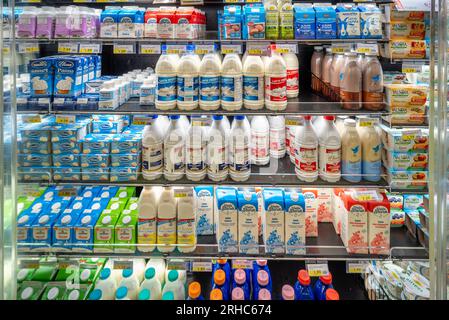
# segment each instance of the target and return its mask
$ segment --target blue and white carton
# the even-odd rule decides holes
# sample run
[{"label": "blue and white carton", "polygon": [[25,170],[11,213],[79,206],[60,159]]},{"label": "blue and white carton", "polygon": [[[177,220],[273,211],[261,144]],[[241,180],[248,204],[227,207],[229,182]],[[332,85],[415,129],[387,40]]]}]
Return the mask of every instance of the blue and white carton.
[{"label": "blue and white carton", "polygon": [[196,229],[196,233],[199,235],[211,235],[215,233],[214,218],[214,190],[213,186],[196,186],[194,189],[195,193],[196,203],[196,220],[197,224]]},{"label": "blue and white carton", "polygon": [[143,37],[144,27],[144,11],[134,8],[125,8],[120,10],[118,14],[118,38],[139,38]]},{"label": "blue and white carton", "polygon": [[82,92],[82,88],[84,69],[84,65],[85,59],[78,57],[62,57],[55,59],[55,69],[54,92],[54,97],[75,97],[79,96]]},{"label": "blue and white carton", "polygon": [[30,83],[31,81],[30,93],[31,97],[49,97],[53,95],[53,90],[54,76],[53,67],[54,59],[49,57],[47,58],[34,59],[30,61],[29,70],[30,68]]},{"label": "blue and white carton", "polygon": [[285,241],[285,215],[284,192],[282,189],[272,188],[265,188],[262,193],[263,199],[263,209],[262,216],[263,236],[266,253],[284,253],[285,249],[284,245]]},{"label": "blue and white carton", "polygon": [[316,28],[316,22],[315,11],[312,4],[300,3],[302,4],[294,4],[294,11],[295,39],[315,39],[316,35],[315,36]]},{"label": "blue and white carton", "polygon": [[223,33],[224,39],[241,39],[242,35],[242,13],[241,6],[235,5],[226,5],[224,9],[222,20],[223,20]]},{"label": "blue and white carton", "polygon": [[358,8],[360,12],[361,36],[361,38],[366,39],[380,39],[383,37],[382,26],[382,13],[380,9],[374,4],[365,4],[363,5],[359,5]]},{"label": "blue and white carton", "polygon": [[238,212],[238,238],[239,252],[246,254],[255,254],[259,253],[258,240],[259,239],[258,232],[258,199],[255,190],[237,190]]},{"label": "blue and white carton", "polygon": [[331,4],[315,4],[314,6],[316,21],[316,39],[337,39],[337,18],[335,9],[333,8]]},{"label": "blue and white carton", "polygon": [[99,211],[93,212],[89,209],[86,209],[79,217],[78,221],[73,228],[73,236],[72,234],[74,244],[72,248],[72,252],[93,252],[94,236],[94,228],[97,221],[100,215]]},{"label": "blue and white carton", "polygon": [[216,235],[219,252],[237,252],[238,226],[238,209],[236,190],[235,188],[227,187],[218,187],[215,192],[216,196],[215,202],[216,208],[215,210],[217,231]]},{"label": "blue and white carton", "polygon": [[337,15],[338,38],[343,39],[356,39],[361,37],[360,20],[360,12],[356,6],[352,4],[339,4],[336,9]]},{"label": "blue and white carton", "polygon": [[255,3],[256,4],[248,4],[243,7],[243,16],[242,31],[243,39],[265,39],[265,10],[263,4],[259,4]]},{"label": "blue and white carton", "polygon": [[295,190],[287,190],[284,195],[285,209],[285,236],[286,254],[299,255],[306,253],[305,246],[306,242],[305,225],[305,200],[303,194]]},{"label": "blue and white carton", "polygon": [[52,246],[54,251],[59,252],[70,252],[72,249],[72,244],[73,240],[72,237],[73,233],[73,228],[79,218],[79,212],[75,210],[70,209],[66,209],[59,217],[53,226],[53,233]]},{"label": "blue and white carton", "polygon": [[32,247],[33,240],[31,227],[36,219],[37,219],[38,215],[29,211],[31,210],[24,210],[17,218],[17,235],[18,251],[23,252],[27,252],[31,250],[33,246]]},{"label": "blue and white carton", "polygon": [[53,226],[57,219],[59,215],[55,214],[50,214],[43,212],[45,213],[40,214],[34,222],[31,227],[32,231],[33,245],[32,251],[47,252],[51,251],[52,239]]},{"label": "blue and white carton", "polygon": [[103,38],[117,38],[118,36],[118,16],[119,8],[110,8],[106,7],[102,12],[100,16],[100,37]]}]

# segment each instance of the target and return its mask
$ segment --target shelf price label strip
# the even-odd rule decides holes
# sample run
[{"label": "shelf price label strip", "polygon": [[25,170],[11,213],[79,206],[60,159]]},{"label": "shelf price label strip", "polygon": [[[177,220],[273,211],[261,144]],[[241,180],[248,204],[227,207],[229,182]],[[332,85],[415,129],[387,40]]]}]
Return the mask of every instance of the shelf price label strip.
[{"label": "shelf price label strip", "polygon": [[424,62],[420,61],[416,61],[414,62],[404,62],[402,65],[402,72],[405,73],[421,73],[424,65]]},{"label": "shelf price label strip", "polygon": [[167,270],[188,270],[187,266],[187,262],[183,260],[170,260],[168,261],[167,262]]},{"label": "shelf price label strip", "polygon": [[142,54],[161,54],[161,46],[158,44],[140,44],[140,48],[139,53]]},{"label": "shelf price label strip", "polygon": [[331,49],[332,53],[343,53],[351,51],[353,47],[353,43],[337,43],[331,45]]},{"label": "shelf price label strip", "polygon": [[329,273],[328,265],[327,261],[318,261],[320,262],[312,261],[306,261],[306,269],[308,272],[310,277],[317,277],[321,276],[326,275]]},{"label": "shelf price label strip", "polygon": [[370,54],[374,54],[379,55],[379,47],[377,43],[357,43],[356,46],[356,52],[359,53]]},{"label": "shelf price label strip", "polygon": [[58,45],[58,53],[78,53],[79,43],[73,42],[59,42]]},{"label": "shelf price label strip", "polygon": [[193,272],[211,272],[212,270],[212,262],[196,261],[192,261],[190,270]]},{"label": "shelf price label strip", "polygon": [[102,45],[99,43],[80,43],[79,46],[79,53],[86,54],[98,54],[102,52]]},{"label": "shelf price label strip", "polygon": [[296,54],[298,51],[298,46],[297,44],[281,43],[276,43],[276,51],[279,53],[292,53]]},{"label": "shelf price label strip", "polygon": [[136,47],[134,43],[114,43],[113,46],[113,54],[132,54],[136,53]]},{"label": "shelf price label strip", "polygon": [[242,52],[242,46],[239,44],[221,44],[221,53],[224,54],[229,54],[234,53],[241,54]]},{"label": "shelf price label strip", "polygon": [[[165,46],[165,50],[167,54],[182,54],[187,52],[187,45],[173,44],[166,44]],[[163,47],[162,51],[164,49]]]},{"label": "shelf price label strip", "polygon": [[121,270],[126,269],[133,269],[133,261],[131,260],[114,260],[113,265],[113,269],[117,269]]},{"label": "shelf price label strip", "polygon": [[76,119],[76,116],[74,115],[56,115],[56,123],[65,124],[70,124],[75,123]]},{"label": "shelf price label strip", "polygon": [[235,269],[253,269],[253,262],[250,260],[243,260],[235,259],[237,260],[232,260],[232,268]]},{"label": "shelf price label strip", "polygon": [[249,55],[267,55],[269,50],[268,49],[270,45],[270,43],[268,42],[263,42],[261,43],[248,43],[247,46],[247,51]]},{"label": "shelf price label strip", "polygon": [[215,45],[213,44],[197,44],[195,47],[195,53],[200,55],[204,54],[213,53],[215,52]]},{"label": "shelf price label strip", "polygon": [[37,43],[19,43],[18,46],[18,53],[32,53],[39,52],[39,44]]},{"label": "shelf price label strip", "polygon": [[346,264],[346,273],[351,274],[356,274],[367,273],[367,268],[368,270],[369,265],[367,262],[359,261],[347,261]]}]

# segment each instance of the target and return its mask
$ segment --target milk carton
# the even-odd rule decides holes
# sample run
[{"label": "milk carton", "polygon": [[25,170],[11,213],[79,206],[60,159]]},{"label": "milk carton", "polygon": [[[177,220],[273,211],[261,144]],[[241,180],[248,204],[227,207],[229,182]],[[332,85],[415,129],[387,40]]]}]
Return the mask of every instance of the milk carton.
[{"label": "milk carton", "polygon": [[266,39],[278,39],[279,35],[279,12],[277,7],[275,3],[269,3],[265,5],[266,17]]},{"label": "milk carton", "polygon": [[50,251],[52,242],[52,233],[53,229],[52,228],[58,217],[58,214],[50,214],[43,212],[36,218],[31,226],[32,234],[32,239],[33,245],[31,251],[38,251],[42,252],[42,251],[46,252]]},{"label": "milk carton", "polygon": [[385,255],[389,254],[390,248],[390,203],[385,193],[380,193],[379,199],[368,201],[367,205],[368,213],[368,236],[369,252],[372,254],[380,254]]},{"label": "milk carton", "polygon": [[72,237],[74,245],[73,244],[72,251],[75,252],[93,252],[94,236],[94,229],[97,221],[100,215],[99,213],[92,214],[92,211],[89,209],[85,209],[79,218],[73,229],[73,233]]},{"label": "milk carton", "polygon": [[366,202],[358,201],[354,192],[346,191],[341,194],[342,201],[341,222],[341,237],[348,253],[368,254],[368,220]]},{"label": "milk carton", "polygon": [[54,93],[54,97],[76,97],[81,94],[82,90],[83,76],[83,70],[84,68],[83,59],[72,57],[68,57],[62,58],[62,57],[55,60],[55,68]]},{"label": "milk carton", "polygon": [[266,253],[284,253],[285,251],[284,245],[285,241],[285,215],[284,192],[282,189],[266,188],[262,191],[263,201],[263,211],[262,216],[263,236]]},{"label": "milk carton", "polygon": [[331,209],[332,195],[332,189],[328,188],[321,188],[317,189],[318,194],[317,201],[317,216],[318,222],[332,222],[332,213]]},{"label": "milk carton", "polygon": [[255,254],[259,253],[258,242],[259,237],[258,234],[258,199],[255,190],[237,190],[238,214],[238,236],[239,252],[246,254]]},{"label": "milk carton", "polygon": [[318,237],[318,219],[317,215],[318,205],[318,193],[317,189],[310,189],[304,188],[302,190],[305,200],[306,212],[305,219],[306,237]]},{"label": "milk carton", "polygon": [[294,39],[294,29],[295,31],[294,24],[294,10],[292,4],[288,2],[285,2],[279,9],[279,21],[280,35],[280,39]]},{"label": "milk carton", "polygon": [[159,9],[157,8],[147,8],[147,11],[145,12],[144,21],[145,22],[144,27],[144,37],[147,38],[156,38],[157,34],[157,16]]},{"label": "milk carton", "polygon": [[179,7],[176,12],[175,17],[175,38],[180,39],[193,39],[197,33],[195,23],[196,25],[197,11],[192,7]]},{"label": "milk carton", "polygon": [[107,209],[102,213],[97,222],[94,229],[94,249],[93,249],[95,253],[114,253],[115,233],[114,228],[119,218],[119,214],[111,212],[111,210]]},{"label": "milk carton", "polygon": [[365,4],[363,5],[359,5],[358,8],[360,12],[360,17],[361,37],[365,39],[382,39],[382,14],[380,9],[374,4]]},{"label": "milk carton", "polygon": [[196,210],[197,214],[196,218],[197,224],[196,231],[197,235],[211,235],[215,233],[214,218],[214,188],[211,186],[198,186],[194,188],[196,199]]},{"label": "milk carton", "polygon": [[265,12],[263,4],[250,4],[243,7],[243,22],[242,31],[243,39],[265,39]]},{"label": "milk carton", "polygon": [[170,7],[160,7],[157,16],[157,38],[162,39],[173,39],[175,36],[175,18],[176,8]]},{"label": "milk carton", "polygon": [[72,240],[73,228],[79,218],[79,211],[75,210],[69,208],[64,210],[57,220],[53,226],[52,243],[53,250],[59,252],[70,252],[72,249]]},{"label": "milk carton", "polygon": [[241,6],[231,5],[224,7],[223,15],[222,20],[223,18],[223,33],[224,39],[241,39],[242,34],[241,29],[242,31],[242,15]]},{"label": "milk carton", "polygon": [[297,255],[306,254],[306,249],[305,216],[306,207],[305,206],[305,200],[303,194],[293,190],[285,191],[284,199],[285,205],[285,239],[286,253],[288,254]]},{"label": "milk carton", "polygon": [[102,12],[100,16],[100,37],[103,38],[117,38],[118,36],[118,15],[119,9],[114,7],[110,8],[106,7]]},{"label": "milk carton", "polygon": [[333,39],[337,38],[337,21],[336,12],[334,8],[329,4],[315,4],[314,7],[316,19],[316,39]]},{"label": "milk carton", "polygon": [[53,88],[54,76],[53,69],[54,59],[50,58],[31,59],[29,66],[30,74],[30,80],[31,84],[30,93],[31,97],[50,97],[53,93]]},{"label": "milk carton", "polygon": [[18,250],[21,252],[29,251],[33,248],[32,244],[33,240],[32,234],[31,227],[36,219],[37,219],[38,215],[33,213],[27,209],[20,214],[17,218],[17,234]]},{"label": "milk carton", "polygon": [[137,222],[138,218],[136,214],[122,214],[119,218],[115,226],[115,245],[114,252],[119,253],[133,253],[136,251],[137,235]]},{"label": "milk carton", "polygon": [[216,207],[215,212],[216,218],[217,232],[216,237],[220,252],[237,252],[238,226],[238,213],[237,208],[238,208],[236,192],[235,188],[225,187],[218,187],[216,190],[216,196],[215,203]]},{"label": "milk carton", "polygon": [[336,9],[337,15],[338,38],[342,39],[359,38],[361,37],[360,22],[360,12],[357,7],[352,4],[339,4]]},{"label": "milk carton", "polygon": [[124,8],[118,12],[118,38],[139,38],[143,37],[144,25],[144,11],[135,8],[129,7],[131,8]]},{"label": "milk carton", "polygon": [[333,214],[332,215],[332,221],[335,231],[337,234],[341,234],[341,214],[343,206],[341,195],[344,191],[344,189],[340,188],[332,188],[333,191],[331,195],[332,197],[331,201]]},{"label": "milk carton", "polygon": [[303,4],[295,4],[294,7],[295,39],[315,39],[316,25],[315,11],[312,4],[307,4],[301,3]]}]

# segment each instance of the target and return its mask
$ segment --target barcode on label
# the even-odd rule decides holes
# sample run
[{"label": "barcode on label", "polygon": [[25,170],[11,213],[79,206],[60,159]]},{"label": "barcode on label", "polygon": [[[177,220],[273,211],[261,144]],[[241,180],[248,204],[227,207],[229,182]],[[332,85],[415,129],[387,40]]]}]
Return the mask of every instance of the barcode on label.
[{"label": "barcode on label", "polygon": [[128,269],[133,269],[133,262],[132,260],[126,261],[128,260],[114,260],[113,265],[113,269],[121,269],[119,270]]},{"label": "barcode on label", "polygon": [[319,277],[325,275],[327,275],[329,272],[328,266],[327,262],[321,262],[319,263],[306,263],[306,269],[308,272],[310,277]]}]

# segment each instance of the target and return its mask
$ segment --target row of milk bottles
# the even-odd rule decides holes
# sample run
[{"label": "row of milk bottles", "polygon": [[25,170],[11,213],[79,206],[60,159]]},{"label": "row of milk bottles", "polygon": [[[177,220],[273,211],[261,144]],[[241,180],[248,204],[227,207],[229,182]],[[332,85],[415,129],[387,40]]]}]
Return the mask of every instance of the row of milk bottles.
[{"label": "row of milk bottles", "polygon": [[294,154],[293,158],[295,162],[295,171],[298,178],[303,181],[312,182],[319,177],[323,180],[330,182],[337,182],[342,178],[350,182],[358,182],[362,179],[373,182],[379,181],[381,176],[381,158],[382,144],[379,130],[375,125],[357,126],[356,120],[346,117],[339,117],[335,123],[335,116],[316,117],[312,124],[311,116],[304,116],[302,125],[291,127],[289,132],[293,132],[292,147],[290,152]]},{"label": "row of milk bottles", "polygon": [[199,106],[202,110],[217,110],[220,106],[225,110],[231,111],[238,110],[243,107],[254,110],[261,109],[265,106],[270,110],[284,110],[287,105],[287,98],[294,98],[298,96],[299,90],[298,80],[299,74],[299,66],[296,54],[290,53],[280,54],[273,50],[270,56],[249,55],[246,51],[242,58],[237,54],[226,54],[223,60],[219,53],[212,53],[206,54],[201,58],[190,50],[180,57],[175,54],[162,54],[157,63],[155,69],[158,79],[157,83],[155,105],[157,109],[166,110],[177,108],[181,110],[193,110]]},{"label": "row of milk bottles", "polygon": [[144,259],[133,259],[133,268],[121,270],[113,268],[113,261],[109,259],[101,272],[93,290],[88,298],[91,300],[185,300],[186,292],[186,270],[167,270],[164,259],[151,259],[146,263]]},{"label": "row of milk bottles", "polygon": [[212,117],[212,123],[209,127],[199,118],[192,118],[190,123],[186,116],[172,115],[168,117],[153,115],[151,124],[144,128],[142,143],[142,174],[145,180],[152,180],[163,177],[171,182],[186,177],[192,181],[199,181],[207,177],[213,181],[222,181],[230,177],[235,181],[246,181],[250,176],[251,164],[260,165],[265,165],[269,163],[270,157],[281,158],[285,155],[285,121],[283,117],[277,116],[268,117],[262,116],[253,116],[250,123],[246,117],[241,115],[235,116],[231,126],[226,116],[216,115]]},{"label": "row of milk bottles", "polygon": [[182,197],[176,197],[173,188],[165,187],[165,188],[145,186],[140,195],[138,203],[138,214],[139,222],[137,228],[137,236],[138,250],[142,252],[151,252],[157,248],[159,252],[172,252],[177,248],[179,252],[185,253],[195,251],[197,241],[196,232],[196,211],[195,198],[188,194]]},{"label": "row of milk bottles", "polygon": [[312,88],[316,91],[320,91],[325,95],[329,95],[329,88],[342,98],[343,103],[343,107],[347,109],[358,109],[362,108],[362,101],[365,109],[372,110],[383,110],[383,70],[376,54],[372,53],[362,54],[363,53],[350,52],[333,54],[331,48],[326,48],[325,54],[322,47],[315,47],[311,60],[311,71],[318,79],[312,79]]}]

